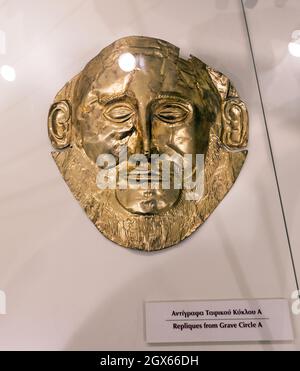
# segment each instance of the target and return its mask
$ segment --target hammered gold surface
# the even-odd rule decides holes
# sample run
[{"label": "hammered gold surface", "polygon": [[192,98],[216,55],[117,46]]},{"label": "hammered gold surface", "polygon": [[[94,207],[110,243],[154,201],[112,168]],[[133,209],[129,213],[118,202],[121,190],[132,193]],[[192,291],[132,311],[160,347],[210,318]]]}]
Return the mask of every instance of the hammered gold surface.
[{"label": "hammered gold surface", "polygon": [[[75,77],[58,93],[49,113],[48,124],[49,137],[55,150],[52,155],[63,177],[71,191],[96,227],[109,239],[125,247],[149,251],[159,250],[176,244],[194,232],[209,216],[229,191],[239,174],[247,155],[248,125],[247,109],[227,77],[211,68],[192,55],[187,61],[179,57],[179,49],[165,41],[146,37],[133,36],[121,39],[104,49]],[[147,156],[154,154],[204,154],[204,192],[199,200],[187,200],[185,188],[180,191],[173,189],[148,193],[147,200],[143,200],[143,194],[138,191],[127,190],[99,189],[96,182],[98,172],[97,155],[108,152],[117,158],[123,145],[127,146],[130,155],[141,153]],[[120,69],[120,56],[128,53],[134,57],[136,64],[130,72]]]}]

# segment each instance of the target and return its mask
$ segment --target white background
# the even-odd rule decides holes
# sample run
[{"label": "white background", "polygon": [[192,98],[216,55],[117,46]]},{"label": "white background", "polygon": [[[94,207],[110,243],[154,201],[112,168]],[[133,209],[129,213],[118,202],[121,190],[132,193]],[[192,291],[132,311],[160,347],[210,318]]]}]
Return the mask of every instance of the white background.
[{"label": "white background", "polygon": [[[0,78],[0,287],[7,295],[7,316],[0,316],[0,349],[57,349],[62,350],[139,349],[196,349],[228,350],[237,349],[300,349],[300,316],[292,316],[296,342],[281,344],[207,344],[152,346],[145,344],[143,302],[149,300],[289,298],[296,287],[265,126],[240,1],[235,0],[10,0],[0,0],[0,29],[6,34],[6,52],[0,56],[0,65],[12,65],[18,76],[13,83]],[[124,249],[107,240],[99,233],[80,208],[62,179],[50,155],[51,148],[47,135],[47,113],[54,96],[63,85],[83,68],[86,63],[104,47],[116,39],[129,35],[142,35],[162,38],[181,47],[183,57],[191,53],[230,77],[247,105],[250,113],[250,139],[248,159],[234,187],[205,224],[189,238],[175,247],[156,253],[142,253]],[[296,268],[300,274],[299,230],[300,198],[299,154],[300,150],[299,106],[300,59],[289,55],[287,47],[294,29],[300,28],[300,2],[296,0],[245,0],[247,14],[266,111],[269,130]]]}]

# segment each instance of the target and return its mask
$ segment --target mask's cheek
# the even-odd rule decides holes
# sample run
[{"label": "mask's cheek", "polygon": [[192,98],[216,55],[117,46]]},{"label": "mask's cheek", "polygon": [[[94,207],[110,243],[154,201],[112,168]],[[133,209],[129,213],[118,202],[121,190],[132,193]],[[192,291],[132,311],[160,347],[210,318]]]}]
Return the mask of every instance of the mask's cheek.
[{"label": "mask's cheek", "polygon": [[156,119],[155,118],[152,122],[151,127],[151,140],[152,144],[160,154],[165,153],[167,150],[168,143],[170,142],[172,135],[172,129],[170,125],[166,123],[162,123],[162,122]]},{"label": "mask's cheek", "polygon": [[171,125],[163,122],[155,121],[153,123],[152,136],[152,140],[159,152],[160,153],[166,153],[170,155],[175,152],[180,155],[189,154],[194,154],[196,151],[195,135],[194,130],[194,125],[191,123],[181,123]]},{"label": "mask's cheek", "polygon": [[119,156],[122,146],[127,146],[134,131],[133,122],[121,123],[115,123],[104,119],[99,111],[99,114],[88,117],[81,124],[81,131],[83,147],[87,155],[92,161],[96,162],[97,158],[100,154],[113,154],[116,158]]},{"label": "mask's cheek", "polygon": [[196,150],[195,141],[194,128],[192,125],[188,125],[180,128],[174,128],[172,132],[171,140],[170,145],[178,152],[183,155],[186,154],[195,154]]}]

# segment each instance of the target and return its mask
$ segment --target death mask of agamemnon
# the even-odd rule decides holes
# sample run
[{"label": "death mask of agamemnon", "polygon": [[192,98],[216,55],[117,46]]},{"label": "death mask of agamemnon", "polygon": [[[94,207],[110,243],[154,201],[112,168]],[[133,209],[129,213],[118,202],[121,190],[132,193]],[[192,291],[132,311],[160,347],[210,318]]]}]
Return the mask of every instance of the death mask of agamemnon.
[{"label": "death mask of agamemnon", "polygon": [[69,188],[96,227],[109,239],[125,247],[149,251],[158,250],[176,244],[194,232],[208,217],[229,191],[239,174],[247,155],[248,125],[247,109],[227,77],[192,56],[187,60],[180,57],[178,48],[165,41],[147,37],[132,36],[120,39],[104,49],[76,76],[58,93],[49,113],[48,124],[49,137],[55,150],[52,155]]}]

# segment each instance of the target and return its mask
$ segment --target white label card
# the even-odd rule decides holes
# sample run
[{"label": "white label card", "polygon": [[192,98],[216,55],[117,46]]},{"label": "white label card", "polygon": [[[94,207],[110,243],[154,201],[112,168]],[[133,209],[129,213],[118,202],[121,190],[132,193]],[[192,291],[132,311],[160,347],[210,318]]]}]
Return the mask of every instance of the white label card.
[{"label": "white label card", "polygon": [[290,341],[294,340],[288,300],[283,299],[267,299],[263,300],[233,300],[205,301],[145,302],[146,329],[146,342],[151,343],[192,342],[265,341]]}]

